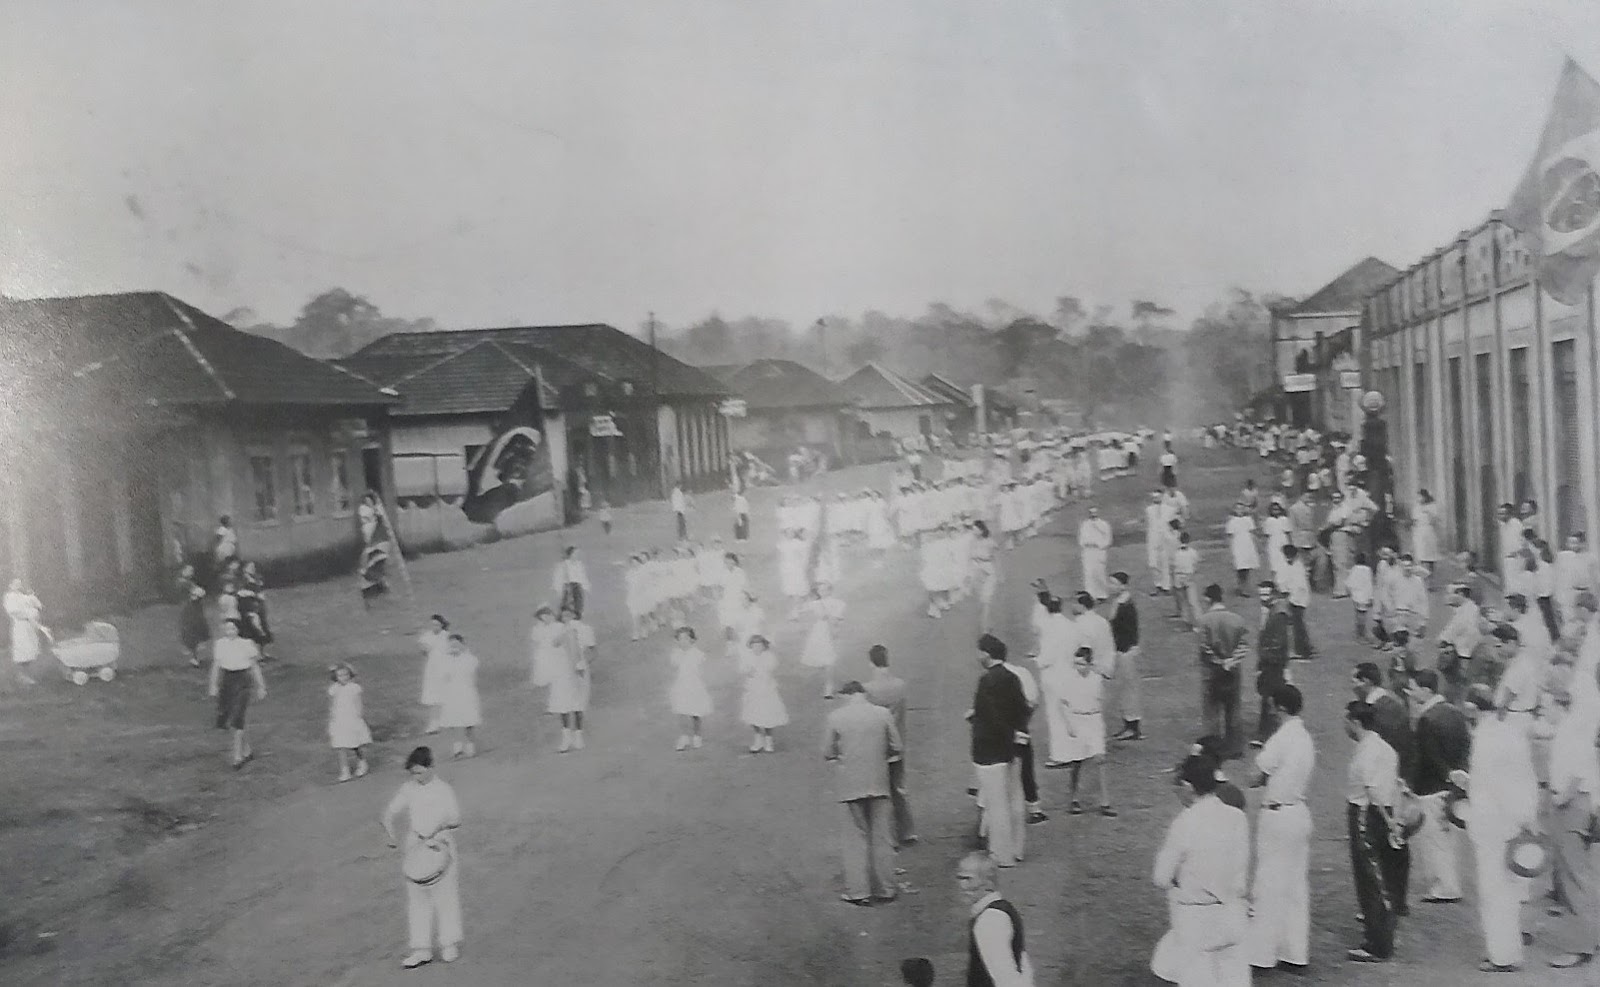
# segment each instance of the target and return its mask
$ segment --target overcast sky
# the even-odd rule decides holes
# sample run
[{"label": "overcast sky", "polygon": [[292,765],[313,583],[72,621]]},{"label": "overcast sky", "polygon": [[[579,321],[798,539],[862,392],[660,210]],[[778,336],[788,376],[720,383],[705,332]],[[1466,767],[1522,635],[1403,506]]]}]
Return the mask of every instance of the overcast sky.
[{"label": "overcast sky", "polygon": [[366,295],[390,315],[434,317],[448,326],[604,321],[633,329],[650,309],[672,324],[710,313],[778,315],[803,325],[826,313],[916,314],[931,300],[972,308],[993,296],[1047,312],[1058,293],[1117,303],[1145,297],[1177,308],[1185,320],[1233,285],[1303,296],[1368,253],[1404,267],[1503,203],[1529,159],[1566,51],[1600,75],[1600,3],[1575,2],[1148,2],[1041,0],[475,0],[471,3],[0,0],[0,292],[24,296],[161,288],[219,314],[240,305],[285,322],[310,295],[335,284]]}]

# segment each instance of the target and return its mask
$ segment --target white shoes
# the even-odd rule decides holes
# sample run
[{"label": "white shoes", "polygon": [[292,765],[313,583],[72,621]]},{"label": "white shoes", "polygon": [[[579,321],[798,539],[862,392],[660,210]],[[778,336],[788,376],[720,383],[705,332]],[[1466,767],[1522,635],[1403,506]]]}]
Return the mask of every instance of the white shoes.
[{"label": "white shoes", "polygon": [[564,730],[558,752],[563,754],[569,752],[573,746],[572,736],[570,730]]},{"label": "white shoes", "polygon": [[773,738],[769,735],[764,738],[764,751],[771,753],[775,752],[774,743]]},{"label": "white shoes", "polygon": [[342,783],[350,781],[353,777],[351,773],[348,769],[342,769],[337,780]]},{"label": "white shoes", "polygon": [[573,739],[573,747],[578,750],[585,749],[585,739],[582,729],[574,730]]},{"label": "white shoes", "polygon": [[416,969],[430,962],[433,958],[431,952],[418,950],[411,953],[403,960],[402,965],[403,969]]},{"label": "white shoes", "polygon": [[451,945],[443,948],[440,955],[443,962],[450,963],[459,958],[459,947],[455,945]]},{"label": "white shoes", "polygon": [[357,766],[354,773],[356,778],[363,777],[367,775],[369,771],[369,765],[364,759],[358,761]]},{"label": "white shoes", "polygon": [[699,750],[702,746],[702,739],[700,735],[697,734],[692,737],[692,747]]},{"label": "white shoes", "polygon": [[758,738],[753,740],[748,749],[751,754],[762,752],[765,748],[762,738]]},{"label": "white shoes", "polygon": [[674,749],[680,752],[686,750],[689,745],[689,738],[686,736],[680,736],[677,741]]}]

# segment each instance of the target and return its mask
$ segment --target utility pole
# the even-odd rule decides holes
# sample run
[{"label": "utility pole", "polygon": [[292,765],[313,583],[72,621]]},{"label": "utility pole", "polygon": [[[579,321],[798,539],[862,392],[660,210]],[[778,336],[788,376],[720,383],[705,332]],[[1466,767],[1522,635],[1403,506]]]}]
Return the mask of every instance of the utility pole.
[{"label": "utility pole", "polygon": [[659,349],[657,343],[657,322],[652,310],[648,315],[648,335],[651,352],[651,378],[649,414],[652,420],[650,426],[656,434],[656,448],[659,495],[664,497],[667,493],[667,466],[661,454],[662,447],[659,381]]},{"label": "utility pole", "polygon": [[821,371],[823,376],[831,378],[830,367],[827,353],[826,326],[824,319],[818,318],[815,323],[820,349]]}]

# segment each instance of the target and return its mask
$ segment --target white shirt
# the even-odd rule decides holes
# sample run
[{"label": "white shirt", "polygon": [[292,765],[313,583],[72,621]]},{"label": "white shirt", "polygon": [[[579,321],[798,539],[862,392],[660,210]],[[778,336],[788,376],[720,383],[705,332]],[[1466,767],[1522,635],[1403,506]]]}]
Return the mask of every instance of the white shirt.
[{"label": "white shirt", "polygon": [[1306,570],[1297,558],[1295,563],[1284,566],[1282,574],[1283,590],[1287,593],[1290,605],[1302,608],[1308,607],[1310,600],[1310,588]]},{"label": "white shirt", "polygon": [[1368,730],[1356,747],[1349,764],[1347,779],[1347,800],[1351,805],[1370,806],[1375,798],[1380,806],[1389,807],[1393,805],[1398,783],[1398,757],[1393,748],[1374,730]]},{"label": "white shirt", "polygon": [[1034,987],[1034,976],[1030,959],[1024,947],[1019,968],[1014,961],[1012,950],[1013,927],[1009,916],[1001,910],[987,907],[1001,898],[997,892],[991,892],[973,905],[971,913],[976,919],[973,928],[973,936],[986,971],[996,987]]},{"label": "white shirt", "polygon": [[392,827],[395,818],[402,811],[408,812],[411,841],[432,836],[437,832],[460,826],[460,810],[454,789],[436,775],[425,785],[412,780],[404,783],[384,810],[383,817],[386,826]]},{"label": "white shirt", "polygon": [[562,592],[567,584],[574,583],[579,584],[586,593],[591,589],[585,566],[581,560],[574,558],[564,559],[557,567],[552,577],[552,589],[558,593]]},{"label": "white shirt", "polygon": [[1546,664],[1540,655],[1523,646],[1506,666],[1495,688],[1494,699],[1496,706],[1515,713],[1531,713],[1537,708],[1546,670]]},{"label": "white shirt", "polygon": [[1024,694],[1030,708],[1038,706],[1039,687],[1032,673],[1024,667],[1007,661],[1002,663],[1006,669],[1012,672],[1019,680]]},{"label": "white shirt", "polygon": [[733,510],[736,515],[748,515],[750,510],[749,503],[747,499],[743,493],[736,493],[733,498]]},{"label": "white shirt", "polygon": [[687,502],[686,497],[681,488],[673,488],[670,499],[672,510],[677,513],[684,513],[687,508]]},{"label": "white shirt", "polygon": [[1290,805],[1303,803],[1315,761],[1314,743],[1300,716],[1287,718],[1261,748],[1256,760],[1257,768],[1267,775],[1264,804]]},{"label": "white shirt", "polygon": [[1103,519],[1087,518],[1080,525],[1078,540],[1080,547],[1105,549],[1110,547],[1112,540],[1110,525]]},{"label": "white shirt", "polygon": [[1176,890],[1171,899],[1179,904],[1205,905],[1240,901],[1246,896],[1249,855],[1249,830],[1245,813],[1223,803],[1212,793],[1187,806],[1170,824],[1154,864],[1153,879],[1157,887]]},{"label": "white shirt", "polygon": [[1072,619],[1079,638],[1078,647],[1088,646],[1092,651],[1092,656],[1095,668],[1103,675],[1109,677],[1115,672],[1115,648],[1114,639],[1109,622],[1106,618],[1093,611],[1086,611]]},{"label": "white shirt", "polygon": [[218,668],[224,671],[247,671],[256,662],[260,655],[259,647],[255,641],[241,637],[223,637],[216,640],[213,645],[213,658]]},{"label": "white shirt", "polygon": [[1439,636],[1440,643],[1451,645],[1457,655],[1468,659],[1481,641],[1481,616],[1479,608],[1474,601],[1467,599],[1454,607],[1451,618]]},{"label": "white shirt", "polygon": [[1549,749],[1549,778],[1551,791],[1556,798],[1564,799],[1578,793],[1600,796],[1600,753],[1596,750],[1595,739],[1600,727],[1600,698],[1591,685],[1582,693],[1575,682],[1572,692],[1572,702],[1557,724]]}]

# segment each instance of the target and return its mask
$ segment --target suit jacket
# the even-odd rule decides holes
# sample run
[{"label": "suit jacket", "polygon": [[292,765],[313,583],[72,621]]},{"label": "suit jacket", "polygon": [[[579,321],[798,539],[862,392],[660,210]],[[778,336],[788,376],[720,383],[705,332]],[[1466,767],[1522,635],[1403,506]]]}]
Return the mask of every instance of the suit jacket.
[{"label": "suit jacket", "polygon": [[985,670],[976,687],[971,714],[971,753],[973,763],[980,765],[1008,763],[1015,757],[1015,734],[1027,731],[1030,713],[1025,694],[1019,680],[1000,662]]},{"label": "suit jacket", "polygon": [[1314,509],[1309,505],[1297,501],[1286,510],[1291,522],[1290,541],[1298,548],[1307,549],[1316,545],[1316,529]]},{"label": "suit jacket", "polygon": [[1242,650],[1249,630],[1243,618],[1225,609],[1212,609],[1201,615],[1198,621],[1199,639],[1199,657],[1208,679],[1238,679],[1238,669],[1224,671],[1219,664]]},{"label": "suit jacket", "polygon": [[1292,630],[1292,622],[1287,606],[1275,604],[1269,612],[1265,624],[1260,633],[1257,649],[1258,659],[1258,669],[1276,666],[1280,668],[1286,667],[1289,661]]},{"label": "suit jacket", "polygon": [[863,683],[867,696],[872,703],[886,708],[891,712],[894,723],[903,744],[906,736],[906,708],[907,686],[906,681],[887,674],[881,677],[874,677]]},{"label": "suit jacket", "polygon": [[839,763],[837,790],[839,801],[844,802],[873,797],[889,797],[890,789],[888,762],[902,755],[901,741],[890,711],[863,699],[849,701],[828,714],[823,747],[825,758]]},{"label": "suit jacket", "polygon": [[1376,714],[1374,729],[1396,753],[1398,760],[1400,778],[1408,779],[1412,778],[1416,757],[1416,746],[1412,731],[1408,709],[1403,701],[1387,692],[1375,702],[1371,704]]},{"label": "suit jacket", "polygon": [[1467,770],[1471,747],[1471,728],[1462,710],[1447,702],[1441,702],[1433,705],[1418,718],[1414,734],[1416,753],[1413,769],[1407,777],[1413,791],[1420,795],[1434,794],[1450,788],[1448,776],[1454,769]]}]

